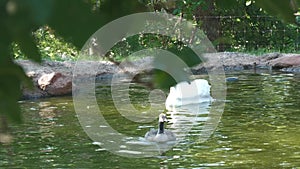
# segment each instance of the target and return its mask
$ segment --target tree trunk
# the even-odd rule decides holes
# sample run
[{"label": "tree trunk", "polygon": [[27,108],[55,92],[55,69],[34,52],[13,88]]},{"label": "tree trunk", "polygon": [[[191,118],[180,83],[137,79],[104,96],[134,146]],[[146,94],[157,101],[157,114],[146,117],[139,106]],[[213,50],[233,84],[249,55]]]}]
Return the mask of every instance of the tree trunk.
[{"label": "tree trunk", "polygon": [[[220,21],[219,23],[220,18],[219,17],[215,15],[216,6],[215,5],[215,0],[205,0],[206,7],[205,9],[202,5],[197,8],[194,13],[194,15],[198,24],[200,23],[202,29],[210,41],[214,43],[215,41],[219,39],[221,35],[220,28]],[[219,45],[221,48],[216,49],[219,51],[221,51],[223,50],[220,43]]]}]

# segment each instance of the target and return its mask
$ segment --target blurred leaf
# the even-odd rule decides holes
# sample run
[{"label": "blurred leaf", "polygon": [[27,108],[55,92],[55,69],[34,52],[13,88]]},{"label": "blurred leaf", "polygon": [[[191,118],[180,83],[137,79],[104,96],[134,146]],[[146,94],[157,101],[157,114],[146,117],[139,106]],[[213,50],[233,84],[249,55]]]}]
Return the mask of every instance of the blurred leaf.
[{"label": "blurred leaf", "polygon": [[41,62],[41,57],[39,51],[37,47],[37,45],[32,36],[28,35],[26,37],[26,34],[23,34],[18,37],[17,42],[22,52],[30,59],[37,62]]},{"label": "blurred leaf", "polygon": [[236,5],[237,1],[238,0],[215,0],[216,4],[218,8],[229,9],[233,8],[231,7],[235,5]]},{"label": "blurred leaf", "polygon": [[155,86],[155,88],[165,89],[169,89],[170,87],[175,85],[176,84],[177,84],[175,79],[167,73],[161,70],[156,69],[155,71],[154,69],[154,75],[153,79]]},{"label": "blurred leaf", "polygon": [[26,11],[30,13],[30,18],[34,21],[32,22],[38,25],[42,25],[47,24],[48,19],[50,18],[54,10],[54,1],[52,0],[25,0],[27,1],[22,0],[18,0],[22,5],[22,7],[27,9]]},{"label": "blurred leaf", "polygon": [[61,36],[65,38],[71,42],[80,49],[83,45],[88,39],[99,27],[102,23],[101,18],[97,19],[95,15],[91,13],[91,9],[89,5],[83,1],[63,0],[64,1],[59,0],[55,0],[54,7],[54,11],[52,11],[52,14],[48,24],[52,28]]},{"label": "blurred leaf", "polygon": [[[170,55],[162,53],[161,54],[156,56],[154,60],[154,64],[156,68],[159,68],[163,70],[155,70],[154,73],[154,84],[159,88],[168,89],[172,86],[179,82],[186,81],[190,81],[191,72],[185,70],[187,69],[200,63],[201,63],[201,60],[199,56],[193,52],[190,48],[184,47],[182,49],[178,49],[176,45],[174,46],[166,49],[171,52],[174,55]],[[168,71],[166,72],[163,71]]]},{"label": "blurred leaf", "polygon": [[171,46],[173,47],[166,49],[169,51],[173,53],[177,56],[190,67],[194,66],[200,63],[201,63],[201,61],[200,57],[189,48],[188,47],[184,47],[181,49],[177,49],[178,46],[174,45],[176,46]]},{"label": "blurred leaf", "polygon": [[17,122],[21,122],[21,115],[19,106],[17,102],[19,99],[21,95],[21,89],[20,91],[21,83],[22,81],[27,83],[26,84],[32,83],[31,82],[31,81],[25,74],[23,70],[20,66],[15,64],[16,63],[10,62],[4,63],[2,62],[0,66],[0,101],[1,99],[0,106],[0,114],[4,114],[5,115],[11,120]]},{"label": "blurred leaf", "polygon": [[137,12],[140,10],[145,12],[145,8],[140,8],[141,6],[138,1],[130,1],[108,0],[101,3],[100,9],[97,13],[93,13],[89,4],[84,1],[78,0],[55,0],[54,9],[53,13],[49,21],[49,26],[53,28],[57,33],[74,44],[74,45],[80,49],[93,33],[94,33],[104,25],[109,22],[120,17],[133,13]]},{"label": "blurred leaf", "polygon": [[291,6],[290,1],[286,0],[256,0],[254,4],[262,8],[268,13],[274,16],[276,16],[280,18],[285,22],[290,23],[295,23],[295,20],[294,11]]}]

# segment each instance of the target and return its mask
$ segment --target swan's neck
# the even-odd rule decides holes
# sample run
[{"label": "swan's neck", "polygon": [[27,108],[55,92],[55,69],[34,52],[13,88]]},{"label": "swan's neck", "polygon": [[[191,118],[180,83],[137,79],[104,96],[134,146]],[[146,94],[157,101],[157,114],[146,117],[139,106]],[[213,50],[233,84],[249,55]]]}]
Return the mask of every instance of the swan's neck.
[{"label": "swan's neck", "polygon": [[164,122],[159,122],[159,127],[158,134],[160,134],[164,133]]}]

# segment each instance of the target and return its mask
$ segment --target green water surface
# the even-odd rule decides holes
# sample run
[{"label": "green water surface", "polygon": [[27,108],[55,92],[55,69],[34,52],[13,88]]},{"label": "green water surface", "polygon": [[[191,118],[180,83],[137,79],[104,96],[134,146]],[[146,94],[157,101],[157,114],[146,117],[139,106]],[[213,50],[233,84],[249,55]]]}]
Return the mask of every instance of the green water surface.
[{"label": "green water surface", "polygon": [[[175,168],[179,169],[188,168],[290,168],[300,169],[300,75],[279,73],[257,74],[244,72],[242,73],[234,73],[227,75],[240,77],[238,81],[227,83],[227,96],[225,108],[222,118],[216,130],[206,142],[199,142],[196,136],[197,130],[192,131],[179,143],[163,154],[158,154],[154,157],[140,158],[131,158],[119,156],[106,150],[91,140],[83,130],[79,123],[74,110],[72,97],[62,97],[25,101],[20,101],[24,119],[24,124],[11,124],[10,129],[14,139],[10,145],[0,145],[0,168],[92,168],[105,168],[109,169],[116,168],[127,169]],[[156,120],[147,124],[133,122],[121,116],[115,108],[110,95],[110,88],[106,86],[97,87],[97,100],[105,118],[112,127],[119,132],[129,136],[142,138],[149,129],[157,126]],[[132,102],[141,103],[147,98],[148,89],[137,85],[133,84],[130,91]],[[150,105],[146,103],[136,105],[136,107],[145,108]],[[165,127],[176,130],[169,124]]]}]

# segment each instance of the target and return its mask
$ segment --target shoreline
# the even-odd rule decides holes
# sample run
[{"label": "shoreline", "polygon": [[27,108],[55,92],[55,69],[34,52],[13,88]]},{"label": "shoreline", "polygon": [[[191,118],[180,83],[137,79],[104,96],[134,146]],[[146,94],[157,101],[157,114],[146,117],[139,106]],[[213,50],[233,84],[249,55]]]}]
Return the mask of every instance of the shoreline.
[{"label": "shoreline", "polygon": [[[28,60],[16,60],[16,63],[20,65],[24,70],[27,76],[32,79],[34,87],[33,90],[23,87],[22,88],[23,93],[22,100],[69,95],[72,94],[72,88],[73,70],[78,63],[82,67],[81,72],[75,72],[76,76],[83,80],[92,76],[96,79],[96,81],[109,84],[110,80],[115,73],[124,73],[134,74],[139,70],[143,69],[153,63],[153,57],[146,57],[139,60],[131,62],[127,62],[125,69],[119,69],[117,65],[111,62],[105,61],[83,61],[79,62],[71,61],[65,61],[61,62],[55,61],[44,61],[40,64],[38,64]],[[191,68],[192,73],[196,75],[206,74],[209,71],[213,71],[220,68],[224,70],[225,74],[229,72],[235,71],[252,70],[257,71],[261,70],[278,71],[289,73],[300,73],[300,54],[269,53],[260,56],[233,52],[222,52],[218,53],[203,54],[203,58],[207,61]],[[91,72],[91,67],[97,68],[97,72]]]}]

